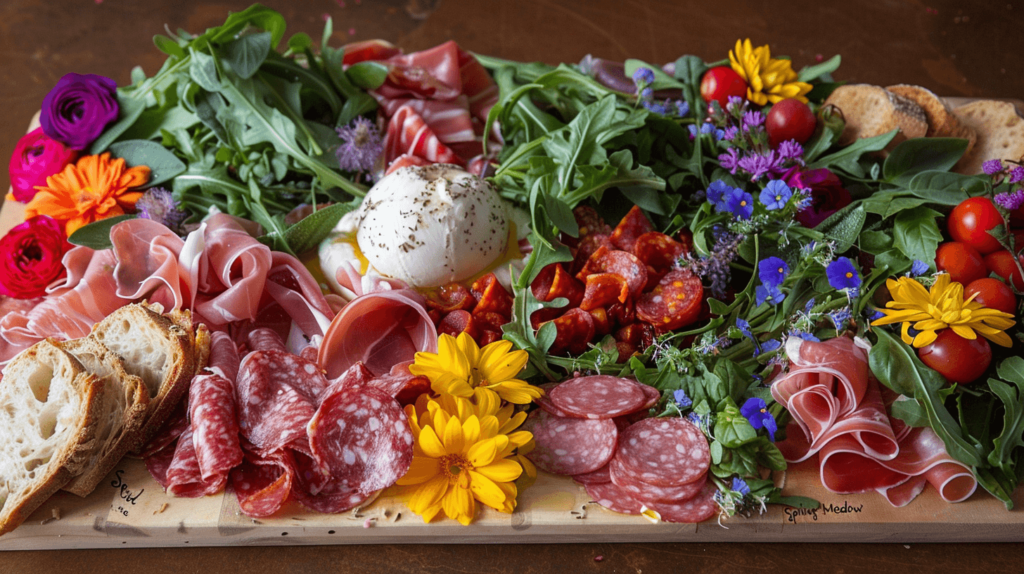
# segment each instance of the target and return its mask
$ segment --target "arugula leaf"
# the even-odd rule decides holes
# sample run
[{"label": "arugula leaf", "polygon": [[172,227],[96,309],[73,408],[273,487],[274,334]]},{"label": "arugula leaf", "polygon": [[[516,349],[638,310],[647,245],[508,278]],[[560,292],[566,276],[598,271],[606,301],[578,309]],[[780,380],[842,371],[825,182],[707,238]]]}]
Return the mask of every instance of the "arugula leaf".
[{"label": "arugula leaf", "polygon": [[938,245],[942,240],[942,235],[935,221],[942,215],[935,210],[922,208],[900,212],[894,219],[894,247],[904,254],[908,259],[929,262],[935,261],[935,255]]},{"label": "arugula leaf", "polygon": [[1006,476],[1016,478],[1015,461],[1012,455],[1014,449],[1024,445],[1024,398],[1024,358],[1014,356],[1003,360],[997,367],[998,376],[1011,384],[991,378],[988,379],[988,387],[1002,403],[1004,408],[1002,432],[993,441],[993,449],[987,456],[989,464],[1002,470]]},{"label": "arugula leaf", "polygon": [[184,58],[186,54],[182,47],[176,42],[169,37],[158,34],[153,37],[153,44],[162,52],[168,55],[180,58]]},{"label": "arugula leaf", "polygon": [[222,49],[223,61],[230,65],[233,72],[243,79],[248,79],[252,77],[266,59],[271,49],[272,35],[268,32],[249,34],[240,37],[224,45]]},{"label": "arugula leaf", "polygon": [[110,152],[113,157],[123,158],[129,167],[145,165],[151,170],[150,178],[145,186],[152,187],[167,181],[186,170],[186,165],[170,151],[160,144],[152,141],[144,140],[130,140],[116,143],[110,146]]},{"label": "arugula leaf", "polygon": [[137,216],[133,214],[127,214],[107,218],[88,224],[78,229],[68,238],[68,242],[74,245],[88,247],[95,250],[101,250],[113,248],[110,238],[110,232],[113,226],[121,222],[136,218]]}]

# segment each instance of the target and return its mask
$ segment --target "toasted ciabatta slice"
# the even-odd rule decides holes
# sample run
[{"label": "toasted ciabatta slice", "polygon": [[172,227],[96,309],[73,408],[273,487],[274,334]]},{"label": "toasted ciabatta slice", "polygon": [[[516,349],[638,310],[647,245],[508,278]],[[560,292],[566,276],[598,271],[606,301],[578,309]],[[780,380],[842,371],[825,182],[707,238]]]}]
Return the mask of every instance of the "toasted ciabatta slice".
[{"label": "toasted ciabatta slice", "polygon": [[1024,158],[1024,121],[1013,104],[1006,102],[985,100],[973,102],[956,108],[952,112],[964,124],[977,131],[977,143],[969,153],[964,155],[954,168],[957,173],[972,175],[983,173],[982,165],[985,161],[996,159],[1018,161]]},{"label": "toasted ciabatta slice", "polygon": [[80,362],[52,341],[44,340],[19,354],[5,367],[0,385],[0,513],[0,535],[13,530],[51,495],[84,470],[98,444],[96,434],[103,418],[105,385],[94,376],[89,374]]},{"label": "toasted ciabatta slice", "polygon": [[[189,334],[194,354],[195,375],[200,374],[206,367],[209,361],[211,338],[210,332],[206,325],[201,323],[197,325],[193,324],[191,311],[185,309],[181,310],[174,310],[164,315]],[[159,312],[152,305],[150,309]]]},{"label": "toasted ciabatta slice", "polygon": [[833,105],[841,111],[846,123],[838,144],[848,145],[859,139],[879,136],[895,129],[901,130],[886,149],[890,150],[906,139],[924,137],[928,128],[927,118],[923,110],[911,100],[876,86],[864,84],[839,86],[829,97],[823,105]]},{"label": "toasted ciabatta slice", "polygon": [[105,385],[103,417],[98,423],[96,436],[98,445],[91,456],[85,470],[62,488],[83,497],[91,493],[99,483],[113,468],[130,448],[134,446],[138,435],[144,424],[150,396],[141,378],[126,373],[122,360],[105,346],[89,337],[59,343],[62,349],[71,353],[87,370]]},{"label": "toasted ciabatta slice", "polygon": [[195,372],[191,334],[168,318],[153,311],[141,304],[131,304],[117,310],[95,325],[90,336],[107,347],[121,358],[128,373],[141,378],[149,394],[149,400],[145,424],[131,448],[135,450],[147,442],[163,423],[184,395]]},{"label": "toasted ciabatta slice", "polygon": [[963,125],[944,101],[931,91],[919,86],[901,84],[887,87],[886,90],[906,98],[917,104],[922,109],[926,116],[928,127],[925,137],[949,137],[966,139],[969,143],[965,154],[969,153],[975,144],[977,137],[976,132],[968,126]]}]

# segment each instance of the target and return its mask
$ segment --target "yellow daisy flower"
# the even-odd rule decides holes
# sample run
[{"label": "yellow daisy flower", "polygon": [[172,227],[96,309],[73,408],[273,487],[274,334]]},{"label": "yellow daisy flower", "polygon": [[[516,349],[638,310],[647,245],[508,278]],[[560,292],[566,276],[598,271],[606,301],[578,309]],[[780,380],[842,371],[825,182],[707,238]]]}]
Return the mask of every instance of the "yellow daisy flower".
[{"label": "yellow daisy flower", "polygon": [[[434,400],[422,395],[415,405],[407,405],[406,411],[415,440],[413,461],[407,474],[397,482],[411,511],[421,516],[428,523],[441,512],[465,525],[472,522],[478,502],[504,513],[511,513],[516,507],[517,488],[514,483],[525,471],[516,449],[532,445],[532,433],[516,430],[526,418],[526,413],[514,413],[513,404],[502,406],[494,393],[483,389],[476,389],[473,394],[477,401],[446,394]],[[536,472],[532,465],[525,472]]]},{"label": "yellow daisy flower", "polygon": [[[1004,331],[1014,324],[1013,316],[1004,312],[987,308],[974,301],[974,294],[965,301],[963,286],[959,283],[951,281],[949,274],[938,274],[930,291],[917,281],[908,277],[887,280],[887,287],[893,298],[881,312],[886,316],[875,321],[871,325],[902,323],[901,337],[904,342],[918,348],[926,346],[935,341],[939,330],[949,328],[965,339],[975,340],[978,334],[998,345],[1010,347],[1013,341]],[[918,332],[911,335],[910,328]]]},{"label": "yellow daisy flower", "polygon": [[439,395],[447,394],[467,398],[474,396],[474,389],[485,389],[496,394],[503,400],[517,404],[528,404],[542,395],[542,391],[522,380],[515,378],[524,368],[528,360],[528,352],[520,350],[512,351],[512,343],[503,339],[486,345],[482,350],[468,334],[462,332],[457,339],[444,333],[438,339],[438,353],[418,352],[415,356],[415,363],[409,367],[413,374],[427,377],[431,382],[431,389]]},{"label": "yellow daisy flower", "polygon": [[753,48],[749,38],[742,41],[737,40],[734,50],[729,51],[730,66],[748,83],[747,99],[760,106],[791,98],[807,103],[806,95],[813,87],[808,83],[798,81],[799,74],[794,71],[790,60],[771,58],[769,45]]}]

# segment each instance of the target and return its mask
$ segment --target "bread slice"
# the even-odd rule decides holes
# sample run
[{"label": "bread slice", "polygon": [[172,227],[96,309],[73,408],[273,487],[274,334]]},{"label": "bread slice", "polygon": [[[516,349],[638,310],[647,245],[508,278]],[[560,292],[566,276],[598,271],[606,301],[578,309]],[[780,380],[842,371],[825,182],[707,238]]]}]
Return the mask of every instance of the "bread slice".
[{"label": "bread slice", "polygon": [[846,124],[838,142],[841,145],[849,145],[858,139],[876,137],[898,128],[900,131],[886,149],[890,150],[903,141],[910,138],[924,137],[928,129],[927,119],[924,111],[913,101],[877,86],[862,84],[839,86],[823,104],[832,105],[840,110],[845,120]]},{"label": "bread slice", "polygon": [[89,374],[80,362],[52,341],[44,340],[22,352],[7,365],[0,381],[0,476],[0,535],[13,530],[51,495],[84,470],[98,444],[97,433],[103,417],[105,385],[94,376]]},{"label": "bread slice", "polygon": [[944,101],[931,91],[919,86],[901,84],[887,87],[886,90],[913,101],[922,109],[926,116],[928,127],[925,137],[947,137],[967,139],[968,145],[965,155],[970,153],[977,140],[977,133],[971,128],[961,123],[952,110]]},{"label": "bread slice", "polygon": [[977,145],[954,166],[954,171],[962,174],[973,175],[983,173],[982,165],[985,161],[996,159],[1017,161],[1024,158],[1024,121],[1013,104],[1006,102],[984,100],[974,102],[955,108],[953,112],[960,122],[976,131],[977,135]]},{"label": "bread slice", "polygon": [[140,304],[130,304],[115,311],[96,325],[89,336],[105,346],[121,358],[128,373],[141,378],[149,394],[145,425],[130,448],[134,450],[146,443],[160,427],[186,392],[195,373],[195,362],[191,333],[169,319]]},{"label": "bread slice", "polygon": [[87,370],[105,385],[103,416],[99,422],[96,437],[99,445],[92,454],[84,471],[62,488],[81,497],[89,495],[135,443],[137,437],[144,424],[149,400],[149,394],[142,380],[138,377],[127,373],[121,358],[91,337],[86,337],[60,343],[60,347],[78,359]]}]

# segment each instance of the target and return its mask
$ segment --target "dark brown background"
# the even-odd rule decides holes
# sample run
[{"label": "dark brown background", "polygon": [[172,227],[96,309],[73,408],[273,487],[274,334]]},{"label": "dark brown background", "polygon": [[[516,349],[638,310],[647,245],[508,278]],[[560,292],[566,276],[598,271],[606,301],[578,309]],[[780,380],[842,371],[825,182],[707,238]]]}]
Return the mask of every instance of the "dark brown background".
[{"label": "dark brown background", "polygon": [[[304,31],[319,40],[327,13],[335,18],[333,45],[380,37],[412,51],[454,39],[470,50],[511,59],[576,62],[586,54],[619,59],[634,57],[661,64],[688,52],[712,61],[725,57],[737,38],[750,37],[756,45],[770,43],[773,54],[791,55],[796,68],[839,53],[845,58],[837,79],[878,84],[910,83],[924,86],[941,95],[1024,98],[1024,2],[956,2],[944,0],[744,1],[597,0],[573,2],[566,0],[304,0],[292,2],[266,0],[288,18],[290,33]],[[1024,551],[1021,545],[932,545],[581,544],[543,546],[403,546],[169,549],[89,551],[15,552],[0,554],[0,572],[158,573],[281,572],[621,572],[862,571],[922,569],[926,571],[989,572],[1019,570]],[[212,2],[189,0],[0,0],[0,162],[5,162],[44,95],[62,74],[71,72],[104,74],[126,84],[133,64],[153,74],[164,59],[150,41],[166,25],[195,32],[222,22],[229,12],[246,8],[247,0]],[[7,169],[0,169],[0,190],[8,187]]]}]

